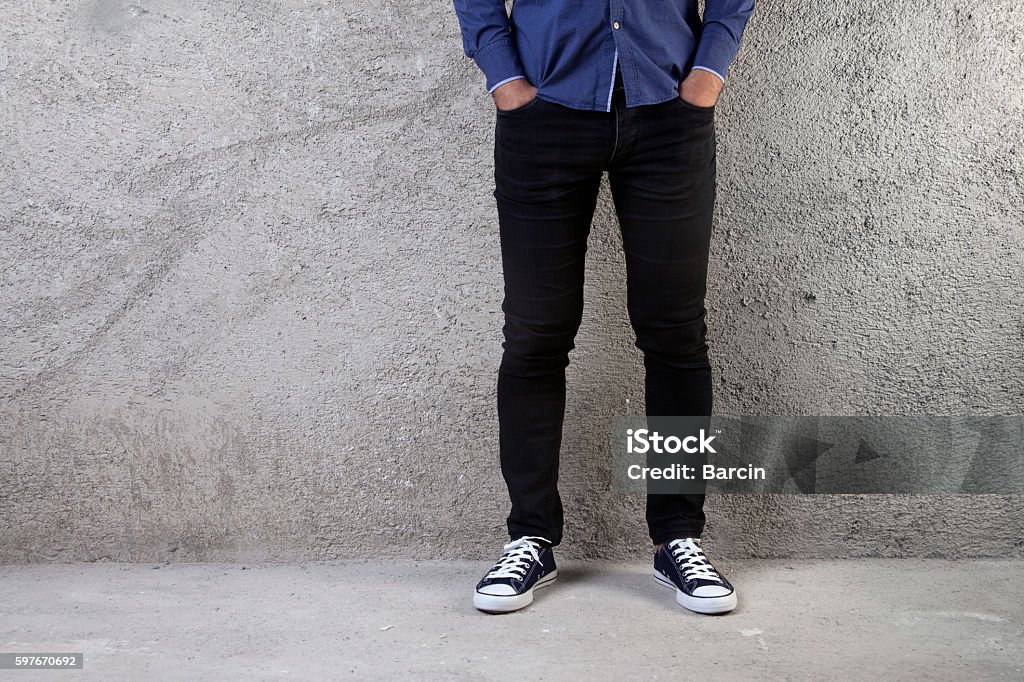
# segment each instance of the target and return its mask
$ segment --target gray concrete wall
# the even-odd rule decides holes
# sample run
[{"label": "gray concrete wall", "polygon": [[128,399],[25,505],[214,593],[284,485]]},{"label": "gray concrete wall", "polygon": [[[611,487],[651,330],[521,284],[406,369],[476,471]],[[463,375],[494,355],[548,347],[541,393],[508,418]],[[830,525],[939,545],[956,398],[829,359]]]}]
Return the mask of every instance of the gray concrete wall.
[{"label": "gray concrete wall", "polygon": [[[493,110],[477,68],[462,55],[456,19],[448,1],[206,2],[183,0],[7,2],[0,27],[0,560],[244,560],[405,555],[419,557],[492,556],[503,534],[506,500],[496,461],[496,422],[492,399],[499,352],[501,278],[491,181]],[[894,3],[764,1],[752,22],[719,108],[720,190],[709,304],[718,411],[737,414],[1016,414],[1024,392],[1024,216],[1021,64],[1024,10],[1016,1]],[[771,497],[711,498],[708,534],[718,554],[737,556],[1022,556],[1022,500],[1008,497]],[[642,412],[641,365],[625,315],[622,257],[607,191],[596,215],[588,275],[588,308],[572,367],[562,478],[568,521],[565,553],[581,557],[634,555],[646,546],[640,501],[610,494],[607,434],[611,415]]]}]

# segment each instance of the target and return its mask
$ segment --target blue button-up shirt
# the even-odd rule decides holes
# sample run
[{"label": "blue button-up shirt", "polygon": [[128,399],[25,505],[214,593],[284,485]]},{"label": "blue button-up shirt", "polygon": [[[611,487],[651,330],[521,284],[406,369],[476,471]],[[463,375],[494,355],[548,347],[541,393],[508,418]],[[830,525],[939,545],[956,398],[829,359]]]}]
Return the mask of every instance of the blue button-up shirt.
[{"label": "blue button-up shirt", "polygon": [[474,59],[485,75],[488,92],[509,81],[524,77],[538,89],[537,97],[578,109],[610,111],[615,70],[620,68],[628,107],[661,102],[678,96],[678,85],[691,69],[703,69],[724,78],[739,48],[742,33],[754,7],[754,0],[706,0],[703,22],[698,13],[697,0],[515,0],[511,14],[506,13],[504,0],[454,0],[466,55]]}]

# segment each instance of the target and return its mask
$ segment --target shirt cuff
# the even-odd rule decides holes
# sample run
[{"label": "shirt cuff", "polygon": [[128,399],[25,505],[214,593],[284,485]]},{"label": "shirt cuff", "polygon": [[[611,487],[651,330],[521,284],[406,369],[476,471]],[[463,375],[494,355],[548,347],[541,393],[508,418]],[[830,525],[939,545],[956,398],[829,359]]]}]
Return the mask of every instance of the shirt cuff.
[{"label": "shirt cuff", "polygon": [[725,79],[723,75],[712,69],[707,67],[697,65],[699,66],[693,66],[691,70],[702,70],[713,74],[719,78],[724,83]]},{"label": "shirt cuff", "polygon": [[698,68],[709,71],[719,76],[724,81],[729,68],[739,49],[739,43],[730,31],[720,24],[711,23],[704,26],[692,68]]},{"label": "shirt cuff", "polygon": [[524,70],[521,65],[517,52],[510,38],[502,38],[491,43],[474,55],[474,59],[486,77],[486,86],[489,93],[499,85],[517,77],[523,77]]},{"label": "shirt cuff", "polygon": [[502,85],[511,81],[519,79],[525,79],[525,76],[521,75],[516,75],[505,79],[495,84],[487,90],[489,94]]}]

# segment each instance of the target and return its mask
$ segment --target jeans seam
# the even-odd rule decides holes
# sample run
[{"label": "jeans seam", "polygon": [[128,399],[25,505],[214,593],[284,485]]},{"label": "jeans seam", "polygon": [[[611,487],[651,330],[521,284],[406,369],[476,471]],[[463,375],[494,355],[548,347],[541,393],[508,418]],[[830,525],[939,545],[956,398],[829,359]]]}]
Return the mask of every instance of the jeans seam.
[{"label": "jeans seam", "polygon": [[619,112],[613,101],[612,109],[614,133],[611,151],[611,155],[605,165],[606,169],[610,167],[616,155],[619,138]]}]

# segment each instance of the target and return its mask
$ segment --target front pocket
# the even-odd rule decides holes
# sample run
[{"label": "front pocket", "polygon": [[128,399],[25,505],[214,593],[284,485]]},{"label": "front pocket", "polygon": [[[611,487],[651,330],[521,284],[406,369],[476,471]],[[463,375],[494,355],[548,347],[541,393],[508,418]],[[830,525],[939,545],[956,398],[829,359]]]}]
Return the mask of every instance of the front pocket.
[{"label": "front pocket", "polygon": [[504,110],[496,108],[497,113],[503,115],[513,115],[527,110],[534,106],[538,102],[539,98],[535,95],[532,99],[520,106],[509,110]]},{"label": "front pocket", "polygon": [[677,95],[676,100],[685,108],[693,111],[707,113],[714,112],[716,106],[705,107],[696,105],[689,102]]}]

